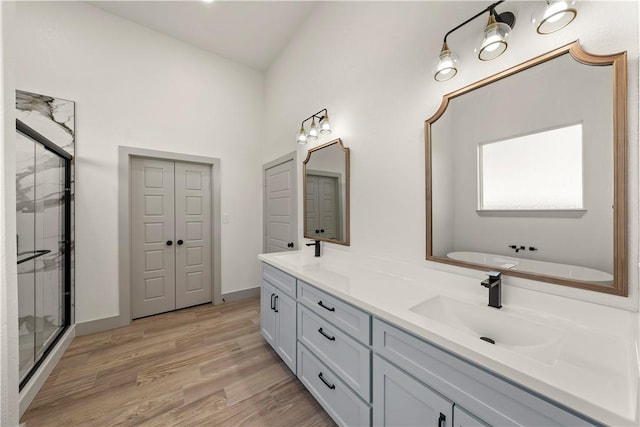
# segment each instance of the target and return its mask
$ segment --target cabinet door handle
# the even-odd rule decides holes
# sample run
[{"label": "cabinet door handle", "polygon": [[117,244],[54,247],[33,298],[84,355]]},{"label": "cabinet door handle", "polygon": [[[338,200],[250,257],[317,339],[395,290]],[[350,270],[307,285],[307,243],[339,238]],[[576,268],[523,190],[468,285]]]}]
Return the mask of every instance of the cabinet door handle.
[{"label": "cabinet door handle", "polygon": [[174,242],[170,240],[169,239],[166,243],[167,246],[171,246],[173,243]]},{"label": "cabinet door handle", "polygon": [[279,296],[277,295],[275,295],[274,304],[274,309],[276,313],[279,312],[278,307],[278,300]]},{"label": "cabinet door handle", "polygon": [[275,310],[275,306],[274,299],[275,295],[273,292],[271,295],[271,307],[269,307],[273,310]]},{"label": "cabinet door handle", "polygon": [[177,240],[177,244],[180,245],[181,245],[185,242],[184,241],[180,239],[181,240]]},{"label": "cabinet door handle", "polygon": [[335,389],[335,385],[328,382],[324,377],[322,372],[321,371],[318,375],[319,378],[328,388],[332,390]]},{"label": "cabinet door handle", "polygon": [[319,328],[318,332],[326,338],[331,341],[335,341],[335,336],[331,336],[327,334],[327,333],[323,331],[322,327],[320,328]]},{"label": "cabinet door handle", "polygon": [[329,311],[334,312],[335,312],[335,308],[333,307],[329,307],[325,305],[324,305],[322,301],[319,301],[318,304],[319,305],[323,308]]},{"label": "cabinet door handle", "polygon": [[446,420],[446,416],[442,413],[440,413],[438,421],[438,427],[444,427],[445,425]]}]

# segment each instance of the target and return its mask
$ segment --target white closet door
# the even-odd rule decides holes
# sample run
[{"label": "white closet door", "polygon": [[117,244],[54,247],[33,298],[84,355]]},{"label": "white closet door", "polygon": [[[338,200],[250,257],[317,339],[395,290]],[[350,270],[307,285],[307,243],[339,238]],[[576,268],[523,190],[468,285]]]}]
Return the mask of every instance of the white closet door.
[{"label": "white closet door", "polygon": [[294,208],[295,196],[293,192],[294,188],[294,173],[293,159],[265,170],[266,226],[266,253],[285,251],[294,249],[297,231],[295,226],[294,217]]},{"label": "white closet door", "polygon": [[211,302],[212,298],[211,273],[211,170],[209,166],[176,162],[175,169],[176,261],[176,309]]},{"label": "white closet door", "polygon": [[175,265],[174,222],[174,163],[169,161],[160,161],[144,159],[131,159],[131,215],[132,297],[133,301],[132,308],[133,318],[138,318],[168,311],[175,309]]}]

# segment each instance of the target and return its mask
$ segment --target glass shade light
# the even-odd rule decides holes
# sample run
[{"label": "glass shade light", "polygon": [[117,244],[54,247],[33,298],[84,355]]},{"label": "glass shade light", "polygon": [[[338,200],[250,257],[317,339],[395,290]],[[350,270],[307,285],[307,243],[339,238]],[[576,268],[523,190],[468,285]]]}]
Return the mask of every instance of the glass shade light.
[{"label": "glass shade light", "polygon": [[577,10],[573,7],[576,1],[569,1],[557,0],[555,1],[547,0],[546,5],[532,14],[531,21],[535,28],[538,34],[550,34],[563,28],[573,21],[577,15]]},{"label": "glass shade light", "polygon": [[327,134],[332,132],[331,123],[330,125],[328,114],[327,112],[324,117],[320,120],[319,125],[320,123],[320,133]]},{"label": "glass shade light", "polygon": [[435,63],[433,69],[434,79],[441,82],[446,81],[454,77],[457,73],[457,66],[458,58],[456,54],[450,51],[446,42],[444,42],[438,59]]},{"label": "glass shade light", "polygon": [[507,40],[511,31],[511,27],[505,23],[496,21],[495,17],[492,12],[489,18],[480,47],[476,51],[478,58],[483,61],[488,61],[496,58],[506,51],[508,44]]},{"label": "glass shade light", "polygon": [[315,121],[315,117],[312,118],[312,122],[310,128],[310,129],[307,135],[307,139],[317,139],[318,137],[318,129]]},{"label": "glass shade light", "polygon": [[299,132],[297,135],[296,141],[301,145],[306,143],[307,141],[307,137],[305,133],[304,128],[302,125]]}]

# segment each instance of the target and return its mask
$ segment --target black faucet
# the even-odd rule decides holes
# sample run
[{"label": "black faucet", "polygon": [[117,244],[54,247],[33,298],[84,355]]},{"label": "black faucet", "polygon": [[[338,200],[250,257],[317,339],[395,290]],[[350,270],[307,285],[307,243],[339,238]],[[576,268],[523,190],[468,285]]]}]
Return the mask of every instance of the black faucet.
[{"label": "black faucet", "polygon": [[481,285],[489,289],[489,301],[488,306],[500,309],[502,307],[501,302],[501,273],[497,271],[489,271],[487,279],[481,282]]},{"label": "black faucet", "polygon": [[320,257],[320,240],[314,240],[314,242],[312,243],[307,243],[306,246],[315,246],[315,250],[314,255],[316,257]]}]

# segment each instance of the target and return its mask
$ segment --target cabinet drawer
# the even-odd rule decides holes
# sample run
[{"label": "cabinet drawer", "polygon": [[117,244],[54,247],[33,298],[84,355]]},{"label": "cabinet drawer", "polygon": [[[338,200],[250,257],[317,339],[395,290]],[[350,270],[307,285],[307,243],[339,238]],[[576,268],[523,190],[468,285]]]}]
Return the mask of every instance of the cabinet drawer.
[{"label": "cabinet drawer", "polygon": [[306,283],[298,280],[298,300],[303,303],[310,309],[342,330],[366,345],[370,345],[370,315]]},{"label": "cabinet drawer", "polygon": [[368,402],[370,401],[370,382],[371,350],[344,333],[302,305],[298,305],[298,340],[306,345],[321,360],[335,372],[348,385],[359,395]]},{"label": "cabinet drawer", "polygon": [[355,394],[325,365],[303,345],[298,345],[298,376],[300,380],[330,415],[336,423],[342,426],[371,426],[371,408]]},{"label": "cabinet drawer", "polygon": [[374,352],[384,357],[443,395],[450,399],[490,425],[520,425],[569,426],[596,425],[593,421],[577,416],[561,407],[542,399],[488,371],[465,361],[454,355],[410,334],[374,318],[372,328],[373,346]]},{"label": "cabinet drawer", "polygon": [[266,263],[262,263],[262,278],[278,288],[288,295],[295,299],[296,297],[296,279],[292,276],[277,269]]}]

